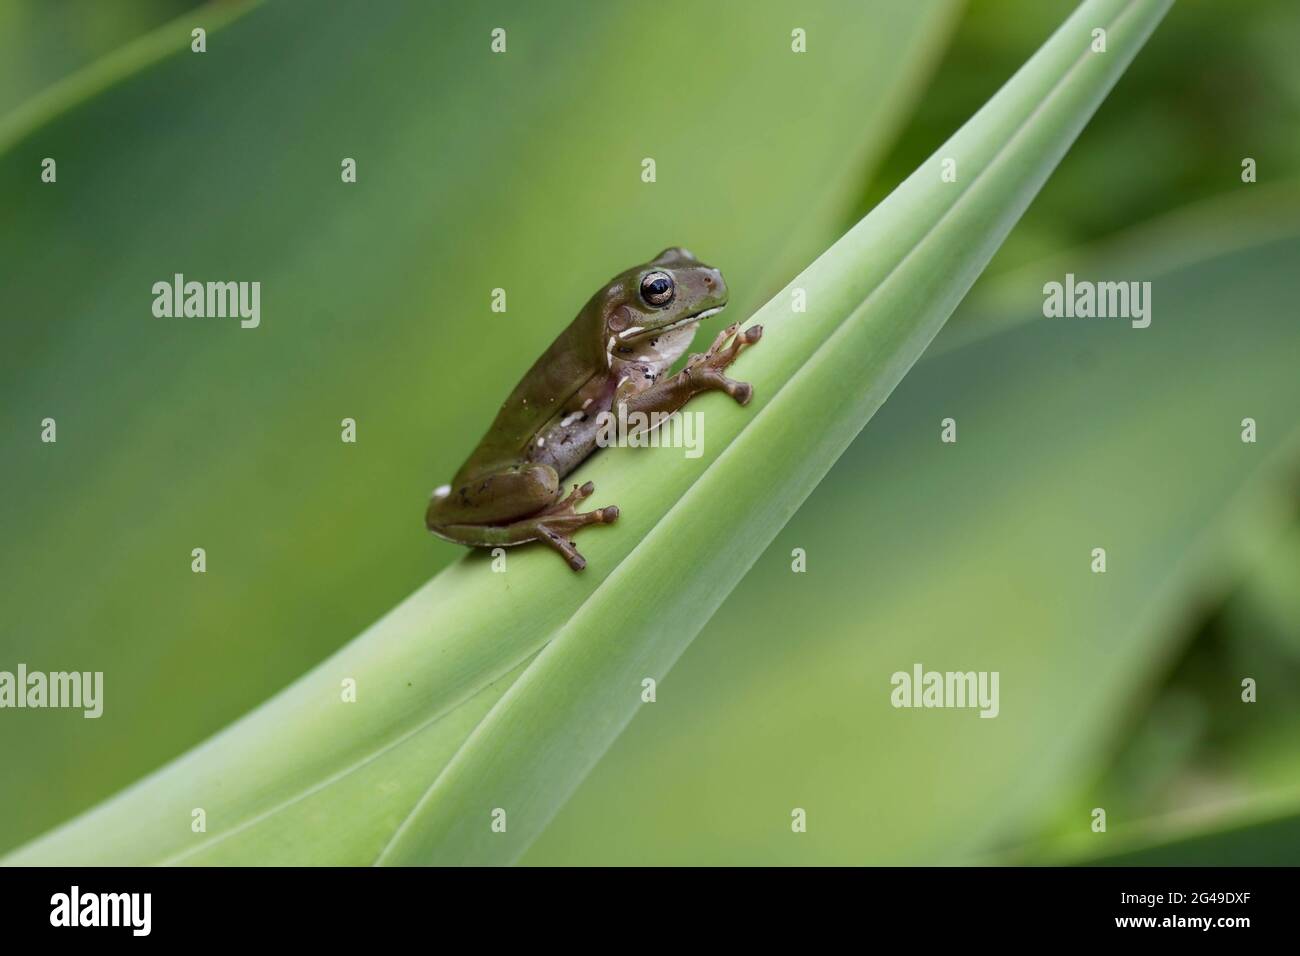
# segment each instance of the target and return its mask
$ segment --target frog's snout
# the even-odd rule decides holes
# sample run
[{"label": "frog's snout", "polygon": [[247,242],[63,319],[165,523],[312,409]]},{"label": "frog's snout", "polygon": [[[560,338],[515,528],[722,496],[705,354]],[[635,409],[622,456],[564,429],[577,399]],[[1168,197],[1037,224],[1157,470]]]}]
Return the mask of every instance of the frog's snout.
[{"label": "frog's snout", "polygon": [[708,268],[703,270],[702,281],[706,295],[714,301],[719,306],[726,304],[729,293],[725,280],[722,275],[721,271],[715,268]]}]

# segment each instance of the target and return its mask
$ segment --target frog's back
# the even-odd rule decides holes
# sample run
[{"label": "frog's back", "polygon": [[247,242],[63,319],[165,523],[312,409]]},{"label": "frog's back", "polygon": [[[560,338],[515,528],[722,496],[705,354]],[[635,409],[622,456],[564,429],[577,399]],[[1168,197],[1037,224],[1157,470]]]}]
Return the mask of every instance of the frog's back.
[{"label": "frog's back", "polygon": [[502,405],[487,432],[457,474],[457,479],[485,470],[526,459],[539,434],[543,433],[551,421],[563,416],[574,396],[595,378],[605,373],[605,359],[598,342],[580,317],[569,325],[527,371]]}]

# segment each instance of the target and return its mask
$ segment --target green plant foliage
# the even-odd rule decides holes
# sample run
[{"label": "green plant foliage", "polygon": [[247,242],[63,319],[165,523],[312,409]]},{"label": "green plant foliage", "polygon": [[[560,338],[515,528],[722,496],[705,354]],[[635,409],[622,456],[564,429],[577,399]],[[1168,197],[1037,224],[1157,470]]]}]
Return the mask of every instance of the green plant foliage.
[{"label": "green plant foliage", "polygon": [[[907,371],[947,318],[1169,5],[1158,0],[1089,0],[993,99],[883,203],[756,314],[769,333],[737,369],[757,387],[755,404],[742,412],[720,395],[700,400],[711,434],[705,457],[695,461],[661,453],[598,456],[574,478],[590,478],[626,510],[617,533],[592,534],[583,551],[604,576],[572,577],[548,553],[524,552],[499,576],[479,557],[453,565],[294,686],[217,737],[88,815],[10,858],[15,861],[100,860],[152,862],[509,862],[522,853],[638,709],[641,676],[662,675]],[[340,705],[337,690],[343,679],[355,680],[366,705]],[[189,828],[190,808],[206,803],[209,831],[196,838]],[[509,832],[492,833],[488,815],[494,807],[509,807]],[[1091,30],[1099,24],[1109,31],[1106,55],[1089,50]],[[940,160],[952,157],[960,171],[956,184],[940,180]],[[807,292],[808,312],[791,313],[790,291]]]},{"label": "green plant foliage", "polygon": [[[1275,500],[1289,489],[1300,442],[1300,381],[1293,372],[1300,334],[1292,314],[1300,279],[1286,264],[1300,254],[1300,206],[1289,204],[1289,228],[1261,217],[1258,242],[1233,232],[1241,210],[1224,208],[1178,226],[1180,258],[1144,227],[1067,261],[1081,275],[1143,276],[1154,282],[1154,320],[1144,331],[1122,320],[1044,319],[1041,290],[1066,265],[1054,257],[974,294],[941,337],[755,565],[630,727],[523,861],[529,863],[872,864],[986,862],[1048,830],[1066,845],[1015,854],[1015,861],[1063,860],[1120,846],[1150,809],[1115,791],[1084,797],[1188,640],[1188,607],[1209,603],[1239,580],[1243,542],[1285,534]],[[1294,745],[1294,687],[1280,666],[1245,667],[1229,658],[1210,672],[1223,714],[1234,707],[1275,762],[1289,759],[1292,791],[1297,777]],[[999,669],[1002,713],[983,721],[971,711],[902,712],[890,706],[890,675],[918,663],[937,670]],[[1178,757],[1178,736],[1163,736],[1133,755],[1144,772]],[[1237,676],[1257,672],[1268,693],[1255,705],[1241,705]],[[1239,420],[1247,413],[1270,425],[1267,442],[1242,444]],[[1006,318],[1003,334],[971,340],[963,330],[994,313]],[[787,821],[794,806],[808,811],[808,833],[792,835]],[[1255,664],[1263,654],[1257,626],[1239,642]],[[1091,574],[1090,551],[1100,544],[1108,549],[1108,573]],[[1108,835],[1091,833],[1089,810],[1108,808]],[[940,443],[940,422],[956,415],[958,443]],[[790,572],[795,547],[807,552],[808,574]],[[1181,736],[1198,733],[1197,721],[1176,721]],[[1240,736],[1230,748],[1242,763],[1248,756]],[[1260,783],[1287,786],[1277,768]],[[1229,794],[1246,794],[1242,770]],[[1119,777],[1142,779],[1128,763]],[[951,332],[959,344],[938,349]]]},{"label": "green plant foliage", "polygon": [[[6,481],[0,504],[0,662],[104,671],[108,701],[103,718],[7,711],[0,725],[0,749],[27,780],[0,783],[0,847],[11,848],[112,794],[248,712],[358,634],[464,551],[429,537],[421,518],[430,489],[449,479],[515,380],[603,280],[671,243],[685,243],[726,270],[734,315],[745,316],[828,244],[860,173],[888,145],[945,40],[955,7],[942,1],[807,10],[799,15],[820,55],[791,54],[789,6],[776,0],[704,7],[690,0],[657,3],[656,17],[693,24],[665,43],[636,6],[579,2],[463,4],[407,2],[337,3],[310,17],[296,3],[263,4],[209,33],[206,54],[191,54],[188,31],[169,28],[170,54],[160,60],[151,40],[139,72],[93,67],[64,86],[87,94],[37,125],[9,123],[0,169],[4,190],[5,340],[0,352],[0,454]],[[213,832],[282,795],[265,777],[278,767],[288,786],[322,777],[431,717],[435,697],[470,680],[433,654],[406,676],[411,686],[378,711],[380,687],[363,682],[357,710],[312,726],[313,745],[286,762],[288,747],[268,739],[264,766],[249,753],[251,801],[209,806]],[[655,519],[626,508],[584,577],[558,573],[552,554],[513,554],[509,581],[536,585],[486,629],[474,620],[492,609],[465,595],[464,633],[476,636],[466,665],[478,681],[489,657],[505,671],[543,643]],[[153,318],[150,287],[178,271],[197,279],[256,278],[264,288],[262,327]],[[163,831],[156,846],[189,846],[189,808]],[[490,29],[509,23],[508,54],[490,54]],[[452,625],[453,607],[419,625],[430,638]],[[44,417],[57,418],[58,444],[36,441]],[[39,182],[40,161],[58,158],[57,186]],[[358,420],[358,445],[340,443],[341,418]],[[491,289],[508,289],[509,313],[490,312]],[[206,548],[208,573],[191,574],[190,551]],[[358,182],[341,183],[342,158],[357,159]],[[641,160],[656,157],[658,182],[641,182]]]}]

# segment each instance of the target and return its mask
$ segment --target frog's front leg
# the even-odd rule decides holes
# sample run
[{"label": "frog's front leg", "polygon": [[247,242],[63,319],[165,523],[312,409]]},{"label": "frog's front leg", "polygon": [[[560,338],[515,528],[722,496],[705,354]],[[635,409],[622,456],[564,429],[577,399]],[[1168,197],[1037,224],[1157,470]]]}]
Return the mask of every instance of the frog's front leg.
[{"label": "frog's front leg", "polygon": [[548,465],[531,464],[514,466],[475,476],[431,499],[426,515],[426,525],[430,531],[448,540],[475,547],[506,547],[537,540],[545,543],[559,552],[574,571],[582,570],[586,563],[570,538],[578,529],[590,524],[611,523],[618,518],[619,508],[611,506],[584,513],[577,513],[574,506],[594,493],[594,483],[588,482],[561,499],[558,474]]},{"label": "frog's front leg", "polygon": [[736,360],[742,350],[758,342],[762,335],[762,326],[752,326],[741,333],[739,322],[720,332],[706,353],[692,355],[681,372],[634,394],[620,393],[615,400],[615,405],[624,404],[628,412],[672,413],[684,406],[692,397],[707,391],[724,391],[743,406],[752,398],[753,388],[749,383],[733,381],[722,373]]}]

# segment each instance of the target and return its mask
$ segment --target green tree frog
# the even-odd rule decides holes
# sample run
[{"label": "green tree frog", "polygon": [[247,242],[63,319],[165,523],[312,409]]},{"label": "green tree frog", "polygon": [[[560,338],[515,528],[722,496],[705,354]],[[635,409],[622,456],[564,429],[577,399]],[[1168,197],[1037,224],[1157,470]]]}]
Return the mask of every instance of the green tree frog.
[{"label": "green tree frog", "polygon": [[723,310],[729,296],[722,274],[682,248],[669,247],[648,263],[624,271],[602,286],[530,369],[506,399],[489,430],[449,484],[434,491],[426,512],[426,527],[440,537],[472,547],[496,548],[540,540],[561,554],[575,572],[587,566],[571,537],[586,525],[614,523],[620,512],[614,505],[579,513],[575,507],[595,491],[590,481],[564,494],[562,480],[596,449],[600,415],[625,407],[626,413],[672,413],[703,391],[722,390],[743,406],[752,398],[752,387],[722,374],[745,348],[759,341],[763,327],[733,325],[720,332],[706,353],[692,355],[681,371],[668,377],[667,370],[688,348],[701,321]]}]

